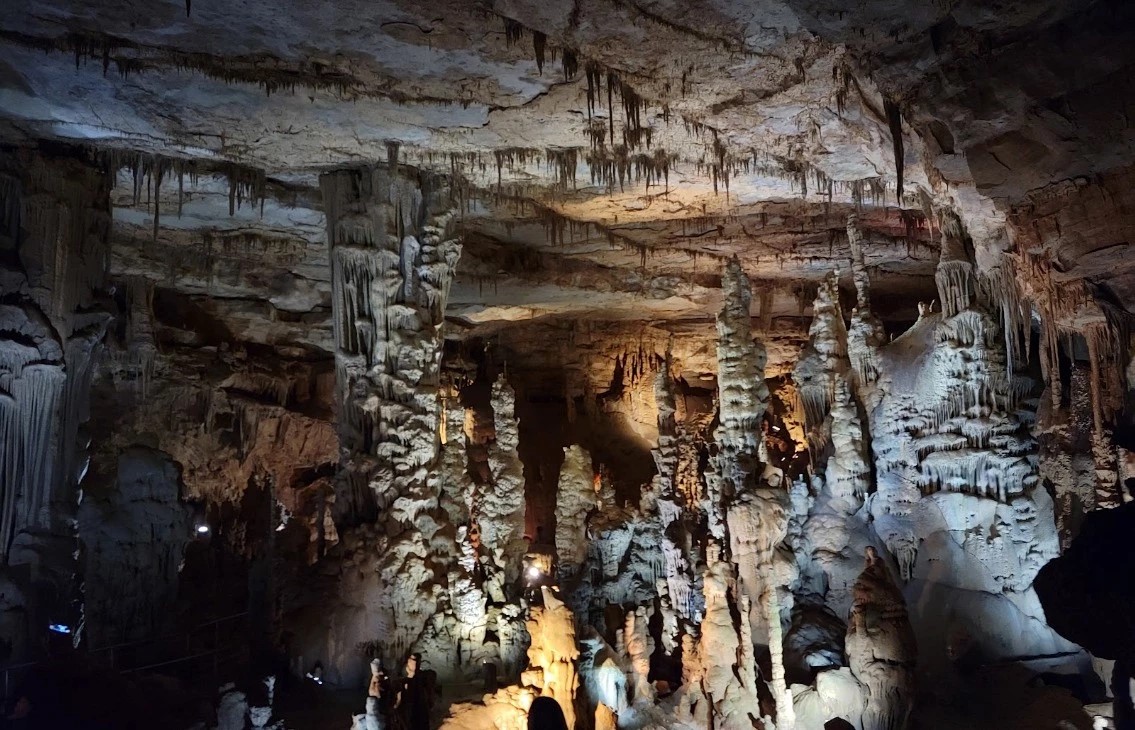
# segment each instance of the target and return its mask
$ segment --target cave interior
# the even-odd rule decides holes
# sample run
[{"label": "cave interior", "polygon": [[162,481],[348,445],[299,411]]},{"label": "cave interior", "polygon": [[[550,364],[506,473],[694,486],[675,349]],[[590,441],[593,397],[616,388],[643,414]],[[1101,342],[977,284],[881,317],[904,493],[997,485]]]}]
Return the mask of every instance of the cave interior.
[{"label": "cave interior", "polygon": [[1130,683],[1135,664],[1135,374],[1135,4],[1126,0],[326,0],[6,1],[0,25],[0,727],[315,729],[1042,730],[1135,729]]}]

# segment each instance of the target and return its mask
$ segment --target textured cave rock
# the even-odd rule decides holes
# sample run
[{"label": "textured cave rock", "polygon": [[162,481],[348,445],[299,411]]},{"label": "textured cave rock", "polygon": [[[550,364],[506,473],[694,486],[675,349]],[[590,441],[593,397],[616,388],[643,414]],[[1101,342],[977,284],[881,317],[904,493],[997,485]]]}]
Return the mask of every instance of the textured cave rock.
[{"label": "textured cave rock", "polygon": [[[157,3],[13,0],[0,19],[0,666],[118,642],[195,690],[223,724],[265,726],[334,689],[357,692],[360,723],[379,723],[385,703],[362,695],[374,659],[396,684],[408,656],[419,653],[442,727],[521,730],[534,697],[553,697],[575,728],[1088,728],[1100,711],[1093,662],[1120,659],[1117,688],[1127,672],[1122,577],[1135,568],[1120,545],[1131,460],[1135,199],[1135,5],[1117,0],[915,2],[799,0],[409,2]],[[196,664],[154,645],[172,631]]]},{"label": "textured cave rock", "polygon": [[6,641],[20,657],[19,644],[42,632],[48,622],[77,626],[81,620],[75,524],[80,498],[80,483],[88,469],[90,436],[84,427],[89,418],[91,379],[110,317],[100,303],[107,284],[108,237],[110,230],[109,184],[101,170],[73,159],[5,150],[0,158],[5,226],[4,302],[0,309],[4,385],[0,394],[0,437],[3,441],[3,464],[0,488],[0,563],[3,567],[6,625],[13,629]]},{"label": "textured cave rock", "polygon": [[86,495],[78,514],[84,571],[84,616],[88,640],[96,647],[127,643],[145,637],[170,633],[172,613],[177,595],[178,578],[187,542],[197,537],[194,510],[182,501],[181,474],[167,454],[133,446],[119,455],[116,481],[106,493]]}]

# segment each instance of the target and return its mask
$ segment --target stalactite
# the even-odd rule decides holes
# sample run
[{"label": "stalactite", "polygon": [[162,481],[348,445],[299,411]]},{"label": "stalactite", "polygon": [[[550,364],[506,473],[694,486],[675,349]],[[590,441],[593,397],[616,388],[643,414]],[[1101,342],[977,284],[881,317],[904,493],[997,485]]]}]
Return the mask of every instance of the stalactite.
[{"label": "stalactite", "polygon": [[884,108],[892,141],[897,180],[897,203],[901,208],[904,186],[904,141],[902,133],[902,115],[898,104],[892,100],[884,98]]}]

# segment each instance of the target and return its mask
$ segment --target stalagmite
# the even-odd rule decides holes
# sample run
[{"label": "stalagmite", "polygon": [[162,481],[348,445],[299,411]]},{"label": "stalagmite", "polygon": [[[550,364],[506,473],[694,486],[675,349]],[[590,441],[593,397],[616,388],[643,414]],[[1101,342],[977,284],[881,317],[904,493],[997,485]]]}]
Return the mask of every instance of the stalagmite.
[{"label": "stalagmite", "polygon": [[824,473],[827,492],[831,499],[829,506],[848,515],[854,515],[862,505],[867,494],[871,469],[867,460],[868,447],[856,403],[844,378],[839,378],[836,383],[830,415],[830,427],[832,450]]},{"label": "stalagmite", "polygon": [[856,292],[856,307],[852,310],[847,332],[847,348],[851,363],[860,384],[866,385],[874,382],[879,377],[878,349],[885,344],[885,332],[882,324],[871,310],[870,293],[870,278],[865,264],[863,248],[864,242],[857,217],[853,212],[848,218],[846,229],[851,251],[851,270]]},{"label": "stalagmite", "polygon": [[[461,248],[460,240],[451,237],[453,214],[446,206],[443,187],[421,176],[410,176],[393,164],[327,173],[321,177],[330,246],[337,378],[341,408],[340,432],[345,480],[365,479],[372,490],[368,498],[385,510],[387,523],[377,553],[377,577],[384,589],[377,610],[380,632],[376,638],[387,663],[397,666],[433,620],[449,570],[425,561],[429,546],[446,514],[438,507],[441,487],[439,475],[431,470],[439,454],[439,368],[441,352],[440,323]],[[366,506],[352,503],[359,495],[345,494],[346,508],[357,513]],[[430,646],[426,650],[448,653],[449,649]]]},{"label": "stalagmite", "polygon": [[[671,355],[669,350],[655,378],[654,392],[657,405],[658,445],[652,452],[657,472],[648,491],[659,524],[662,556],[665,568],[665,589],[659,591],[664,625],[662,639],[666,652],[673,654],[677,648],[678,617],[691,621],[700,604],[700,592],[695,588],[694,564],[697,558],[687,547],[692,543],[682,518],[694,505],[682,489],[684,463],[683,455],[692,448],[690,436],[677,420]],[[694,487],[698,487],[695,474]]]},{"label": "stalagmite", "polygon": [[751,292],[748,278],[735,258],[725,264],[722,281],[723,307],[717,319],[718,333],[718,389],[719,425],[715,433],[718,451],[713,460],[713,472],[706,474],[710,531],[718,539],[724,538],[725,505],[736,496],[751,488],[756,475],[760,437],[760,425],[768,402],[769,392],[764,379],[764,368],[767,358],[763,347],[752,339],[750,307]]},{"label": "stalagmite", "polygon": [[868,688],[867,705],[863,715],[863,730],[901,730],[906,727],[914,696],[914,673],[916,646],[902,593],[895,584],[882,560],[873,548],[868,548],[865,568],[854,586],[854,603],[849,617],[846,644],[850,667],[856,678]]},{"label": "stalagmite", "polygon": [[809,330],[809,342],[799,359],[793,374],[803,409],[812,449],[822,448],[826,435],[820,430],[834,394],[836,381],[848,371],[848,335],[839,301],[838,272],[832,271],[819,286],[813,305],[813,317]]},{"label": "stalagmite", "polygon": [[586,532],[586,525],[589,514],[596,509],[597,496],[593,486],[594,478],[590,455],[580,446],[574,445],[564,449],[564,460],[559,476],[555,514],[556,523],[555,542],[559,568],[563,575],[573,575],[582,566],[588,550],[588,540]]},{"label": "stalagmite", "polygon": [[632,702],[639,704],[652,704],[655,698],[654,688],[649,681],[650,667],[650,659],[654,649],[654,641],[649,632],[647,611],[645,607],[640,607],[634,611],[627,614],[622,634],[626,647],[626,654],[629,661],[628,684],[632,689]]},{"label": "stalagmite", "polygon": [[569,729],[576,727],[575,700],[579,684],[577,662],[580,654],[575,642],[576,636],[573,614],[555,595],[549,588],[541,588],[543,598],[542,605],[531,608],[527,626],[531,641],[528,654],[530,668],[525,673],[521,683],[532,685],[538,688],[541,696],[554,698],[563,711]]},{"label": "stalagmite", "polygon": [[742,609],[742,615],[748,612],[748,599],[735,602],[730,586],[733,581],[729,564],[722,561],[713,561],[703,579],[706,610],[701,626],[701,635],[695,651],[683,653],[690,659],[691,675],[686,679],[684,720],[702,726],[709,726],[709,713],[714,717],[712,726],[728,730],[750,730],[759,726],[761,716],[755,683],[755,668],[750,635],[745,620],[738,627],[731,616],[735,610]]},{"label": "stalagmite", "polygon": [[492,386],[492,403],[496,437],[489,447],[489,463],[491,482],[479,492],[473,506],[474,518],[480,529],[481,542],[503,575],[505,582],[512,582],[518,574],[525,547],[523,538],[524,520],[524,484],[523,469],[517,451],[519,434],[515,411],[515,393],[502,374]]}]

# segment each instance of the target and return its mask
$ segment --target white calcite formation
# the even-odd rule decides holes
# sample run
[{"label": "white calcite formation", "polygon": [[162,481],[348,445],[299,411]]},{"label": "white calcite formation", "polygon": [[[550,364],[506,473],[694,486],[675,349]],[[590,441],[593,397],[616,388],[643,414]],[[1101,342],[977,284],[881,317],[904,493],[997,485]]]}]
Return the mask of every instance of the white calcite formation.
[{"label": "white calcite formation", "polygon": [[698,727],[712,726],[730,730],[750,730],[762,723],[756,684],[756,666],[751,635],[746,621],[735,622],[732,615],[738,606],[744,616],[748,611],[748,599],[738,599],[730,587],[734,580],[729,563],[713,560],[703,578],[706,610],[700,629],[700,640],[684,642],[683,693],[678,708],[678,720]]},{"label": "white calcite formation", "polygon": [[879,375],[878,351],[885,343],[885,333],[882,325],[871,309],[870,294],[871,282],[865,263],[863,247],[866,243],[855,213],[849,215],[846,228],[851,254],[851,271],[856,294],[856,306],[852,309],[847,327],[847,350],[854,355],[850,363],[860,384],[866,385],[873,382]]},{"label": "white calcite formation", "polygon": [[809,329],[809,342],[801,354],[793,373],[809,432],[810,444],[814,451],[823,448],[827,434],[820,430],[834,394],[837,380],[845,376],[849,368],[847,349],[847,330],[840,305],[838,283],[838,272],[833,271],[820,284],[813,305],[813,317]]},{"label": "white calcite formation", "polygon": [[855,677],[866,689],[866,702],[861,721],[863,730],[899,730],[905,727],[913,704],[914,692],[914,673],[917,651],[903,596],[883,561],[874,550],[868,548],[865,568],[854,585],[852,609],[848,621],[846,649],[851,670]]},{"label": "white calcite formation", "polygon": [[724,539],[727,503],[735,496],[752,487],[757,470],[762,418],[768,403],[769,391],[764,379],[764,369],[767,358],[763,347],[753,339],[750,314],[751,292],[748,278],[735,258],[726,262],[722,277],[723,307],[717,319],[718,335],[718,403],[719,425],[714,435],[717,443],[717,454],[713,457],[712,473],[706,473],[707,509],[711,534],[718,539]]},{"label": "white calcite formation", "polygon": [[633,611],[628,611],[621,634],[622,644],[620,654],[627,656],[627,686],[630,690],[630,698],[633,703],[650,705],[654,701],[655,691],[649,680],[650,670],[650,660],[655,648],[655,643],[649,631],[649,616],[646,607],[640,607]]},{"label": "white calcite formation", "polygon": [[510,583],[516,579],[526,546],[523,539],[524,523],[524,481],[523,468],[518,455],[519,433],[515,410],[515,392],[502,374],[493,384],[491,399],[495,429],[495,440],[489,444],[488,460],[491,481],[478,492],[472,506],[474,521],[479,528],[480,542],[485,553],[494,563],[503,583]]},{"label": "white calcite formation", "polygon": [[[400,169],[394,158],[390,164],[329,173],[321,178],[330,245],[341,441],[346,492],[340,498],[353,513],[375,503],[384,514],[384,523],[378,532],[363,531],[350,541],[357,546],[347,563],[367,567],[359,579],[349,567],[342,578],[363,588],[367,600],[357,608],[375,618],[346,618],[334,628],[345,633],[341,651],[352,651],[351,643],[374,641],[388,666],[397,666],[419,639],[437,667],[453,667],[451,657],[456,641],[444,607],[450,566],[436,560],[429,548],[440,531],[449,533],[446,543],[453,541],[447,513],[439,507],[441,486],[436,464],[439,454],[439,368],[441,352],[440,328],[449,289],[462,245],[451,234],[452,215],[434,182]],[[346,655],[337,655],[334,669],[348,677],[359,674]]]},{"label": "white calcite formation", "polygon": [[586,559],[589,547],[587,532],[587,518],[597,507],[597,496],[594,486],[594,475],[590,455],[580,446],[574,445],[564,449],[564,460],[559,474],[555,514],[555,544],[558,561],[558,567],[562,574],[571,575],[577,572]]},{"label": "white calcite formation", "polygon": [[869,490],[871,469],[869,461],[869,447],[859,413],[859,407],[845,378],[839,376],[836,380],[827,426],[829,433],[831,455],[824,471],[827,506],[831,509],[850,516],[858,512]]},{"label": "white calcite formation", "polygon": [[455,658],[458,664],[472,668],[482,661],[491,660],[493,652],[486,655],[485,639],[488,628],[487,597],[482,585],[480,561],[470,535],[470,505],[476,489],[467,467],[466,410],[454,399],[446,413],[445,441],[442,451],[440,504],[453,531],[439,529],[431,550],[440,557],[449,556],[450,561],[447,579],[450,606],[454,621],[452,628],[462,655]]},{"label": "white calcite formation", "polygon": [[988,313],[1000,310],[992,291],[963,261],[947,260],[939,281],[947,310],[926,316],[882,351],[881,397],[870,418],[878,489],[870,506],[876,532],[895,557],[910,605],[918,607],[911,617],[922,649],[942,671],[948,650],[956,656],[972,650],[993,658],[1066,653],[1075,649],[1046,626],[1031,584],[1039,568],[1058,550],[1051,500],[1037,478],[1036,444],[1029,432],[1036,400],[1027,398],[1032,382],[1015,374],[1006,356],[1006,336],[999,319]]},{"label": "white calcite formation", "polygon": [[678,422],[672,368],[672,355],[668,351],[655,377],[654,394],[658,409],[658,446],[652,452],[657,472],[649,489],[644,490],[643,508],[656,514],[660,536],[659,545],[664,566],[664,581],[659,581],[659,594],[663,625],[661,639],[665,652],[673,655],[679,646],[679,621],[692,621],[701,613],[704,603],[695,568],[697,556],[688,525],[690,518],[699,515],[697,496],[700,491],[696,470],[696,451],[692,479],[690,475],[692,440],[684,424]]}]

